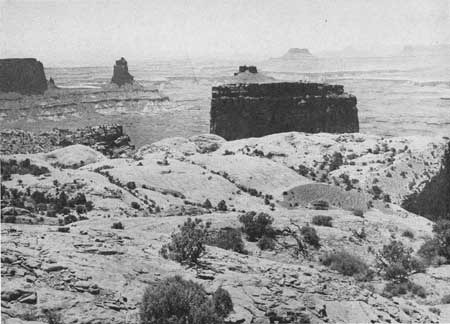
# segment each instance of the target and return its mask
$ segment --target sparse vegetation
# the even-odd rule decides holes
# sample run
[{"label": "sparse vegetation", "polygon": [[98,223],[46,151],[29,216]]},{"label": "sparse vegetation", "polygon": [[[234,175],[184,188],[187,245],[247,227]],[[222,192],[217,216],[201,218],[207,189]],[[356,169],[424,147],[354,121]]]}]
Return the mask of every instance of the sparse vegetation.
[{"label": "sparse vegetation", "polygon": [[444,296],[441,298],[441,303],[444,304],[450,304],[450,294],[448,294]]},{"label": "sparse vegetation", "polygon": [[353,209],[353,212],[352,212],[354,216],[361,217],[362,217],[364,216],[364,212],[360,209]]},{"label": "sparse vegetation", "polygon": [[228,208],[227,207],[225,200],[221,200],[218,204],[217,209],[220,211],[227,211]]},{"label": "sparse vegetation", "polygon": [[414,273],[423,272],[425,268],[424,264],[417,258],[412,255],[413,250],[404,246],[402,242],[395,240],[384,246],[377,256],[377,267],[383,272],[385,279],[402,282],[407,281],[409,276]]},{"label": "sparse vegetation", "polygon": [[115,222],[113,223],[111,228],[114,229],[116,229],[123,230],[124,228],[123,224],[120,222]]},{"label": "sparse vegetation", "polygon": [[223,228],[209,234],[207,244],[215,246],[223,249],[230,250],[240,253],[246,253],[241,233],[238,229],[227,227],[228,228]]},{"label": "sparse vegetation", "polygon": [[160,253],[163,257],[182,263],[186,262],[189,263],[197,263],[200,256],[204,253],[208,235],[208,230],[210,226],[210,223],[205,223],[200,219],[194,219],[188,218],[186,222],[181,226],[179,226],[180,231],[171,235],[171,242],[165,245],[161,248]]},{"label": "sparse vegetation", "polygon": [[19,162],[15,159],[5,160],[0,160],[0,168],[1,172],[2,180],[5,181],[11,180],[11,175],[14,174],[21,174],[19,175],[29,174],[37,176],[44,174],[49,173],[48,168],[41,166],[36,165],[31,163],[30,159],[26,158],[26,159]]},{"label": "sparse vegetation", "polygon": [[308,225],[301,227],[301,231],[300,231],[303,237],[305,242],[315,248],[320,248],[320,239],[318,235],[317,234],[316,230],[312,227]]},{"label": "sparse vegetation", "polygon": [[384,296],[389,298],[407,294],[409,292],[422,298],[425,298],[427,293],[426,292],[425,288],[421,286],[410,281],[403,281],[401,282],[390,282],[386,284],[383,293]]},{"label": "sparse vegetation", "polygon": [[434,237],[426,241],[419,250],[418,253],[421,256],[430,264],[435,264],[450,263],[450,220],[441,220],[436,223],[433,227]]},{"label": "sparse vegetation", "polygon": [[348,252],[344,251],[335,252],[326,254],[322,259],[322,263],[332,269],[337,271],[342,274],[348,276],[353,276],[359,280],[367,280],[371,278],[374,273],[370,270],[368,265],[360,258]]},{"label": "sparse vegetation", "polygon": [[223,288],[219,288],[214,295],[212,299],[208,297],[206,292],[203,287],[199,284],[189,280],[185,280],[179,276],[173,276],[165,279],[146,288],[140,307],[140,324],[205,324],[214,323],[219,324],[223,323],[223,319],[232,309],[232,302],[230,296]]},{"label": "sparse vegetation", "polygon": [[414,238],[414,233],[410,230],[405,230],[404,232],[403,230],[402,236],[405,237],[412,239]]},{"label": "sparse vegetation", "polygon": [[321,226],[332,227],[332,217],[330,216],[321,215],[317,215],[313,217],[312,222],[315,225]]},{"label": "sparse vegetation", "polygon": [[273,250],[275,247],[275,242],[274,238],[264,235],[258,240],[257,245],[261,250]]},{"label": "sparse vegetation", "polygon": [[242,215],[239,217],[239,221],[243,224],[242,230],[247,236],[248,241],[256,241],[264,236],[270,237],[274,237],[275,233],[273,227],[272,229],[273,218],[269,215],[265,213],[257,213],[253,211]]}]

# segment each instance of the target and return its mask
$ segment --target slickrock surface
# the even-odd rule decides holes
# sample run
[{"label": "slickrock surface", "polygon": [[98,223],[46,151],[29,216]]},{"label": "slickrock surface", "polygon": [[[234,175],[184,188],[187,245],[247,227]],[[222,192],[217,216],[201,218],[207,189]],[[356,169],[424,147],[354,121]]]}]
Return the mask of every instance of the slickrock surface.
[{"label": "slickrock surface", "polygon": [[15,92],[28,95],[29,94],[43,94],[47,89],[47,81],[45,75],[44,68],[42,63],[33,58],[15,59],[0,59],[0,92]]},{"label": "slickrock surface", "polygon": [[[109,159],[91,148],[80,145],[66,147],[50,153],[2,156],[2,161],[30,159],[24,165],[48,168],[48,172],[35,176],[28,174],[11,174],[10,180],[2,180],[3,190],[17,189],[26,196],[25,202],[33,211],[16,208],[16,224],[2,223],[2,323],[23,323],[20,318],[44,322],[43,311],[60,312],[64,323],[138,323],[138,310],[144,287],[148,284],[174,274],[199,282],[210,292],[221,286],[230,292],[235,310],[227,319],[227,323],[295,323],[294,314],[307,313],[313,323],[406,323],[433,323],[449,321],[447,305],[440,305],[440,299],[450,292],[450,269],[448,265],[428,269],[426,273],[413,275],[412,280],[420,285],[426,282],[427,294],[425,298],[409,295],[389,299],[381,296],[385,281],[378,277],[366,283],[342,275],[322,265],[318,260],[324,252],[343,249],[354,253],[373,266],[376,251],[393,238],[417,250],[432,230],[432,222],[401,209],[397,204],[403,195],[418,187],[424,174],[431,176],[437,172],[445,141],[441,138],[383,138],[367,135],[306,134],[293,132],[229,142],[210,134],[188,138],[171,138],[145,146],[136,152],[135,158]],[[314,226],[323,244],[319,250],[311,250],[310,257],[294,256],[290,248],[262,251],[253,243],[245,241],[248,256],[210,246],[201,260],[205,266],[188,268],[159,256],[159,248],[170,240],[170,234],[191,215],[211,221],[213,228],[239,227],[238,217],[242,211],[266,211],[275,218],[274,227],[279,230],[293,223],[300,225],[310,224],[315,215],[332,216],[333,227]],[[94,207],[81,215],[72,209],[67,212],[80,220],[58,227],[62,215],[49,215],[32,209],[38,207],[26,193],[28,189],[32,193],[37,190],[49,195],[65,192],[69,200],[82,193]],[[317,199],[328,200],[331,206],[329,210],[310,209],[310,198],[297,193],[308,185]],[[354,196],[354,205],[372,199],[374,207],[366,208],[362,218],[349,211],[353,200],[346,200],[345,192]],[[392,204],[385,201],[370,189],[375,176],[383,193],[391,195]],[[2,222],[15,208],[4,206],[9,200],[2,199]],[[227,211],[220,211],[216,207],[221,200],[226,201]],[[400,235],[405,229],[414,232],[413,239]],[[123,230],[110,228],[118,220],[125,226]],[[84,161],[84,166],[71,164],[75,156]],[[363,227],[366,233],[365,239],[355,236]],[[441,310],[441,317],[430,311],[431,306]],[[212,202],[212,208],[202,206],[206,198]],[[316,184],[324,173],[324,184]],[[349,180],[341,179],[340,174],[348,174]],[[413,178],[416,183],[409,188],[408,184]],[[347,188],[349,182],[355,188]]]},{"label": "slickrock surface", "polygon": [[331,133],[350,133],[359,131],[358,112],[356,106],[356,97],[345,93],[343,86],[314,83],[292,82],[280,82],[276,83],[247,83],[229,84],[213,87],[210,116],[210,132],[221,136],[228,140],[232,140],[251,137],[259,137],[271,134],[292,131],[296,131],[312,133],[326,132]]}]

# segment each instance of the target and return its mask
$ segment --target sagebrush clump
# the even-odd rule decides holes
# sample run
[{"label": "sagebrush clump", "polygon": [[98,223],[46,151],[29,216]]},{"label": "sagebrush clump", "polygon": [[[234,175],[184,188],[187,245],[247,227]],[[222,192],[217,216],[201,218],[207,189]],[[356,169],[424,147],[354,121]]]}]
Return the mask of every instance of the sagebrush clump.
[{"label": "sagebrush clump", "polygon": [[313,217],[312,222],[315,225],[319,226],[332,227],[332,218],[331,216],[317,215]]},{"label": "sagebrush clump", "polygon": [[325,254],[322,258],[322,263],[332,269],[337,271],[342,274],[348,276],[353,276],[359,280],[368,280],[372,278],[373,273],[370,269],[368,265],[360,258],[348,252],[344,251],[334,252]]},{"label": "sagebrush clump", "polygon": [[226,227],[228,228],[223,228],[213,232],[210,232],[207,240],[207,244],[215,246],[223,249],[230,250],[240,253],[246,253],[244,243],[242,239],[242,235],[240,230],[234,228]]},{"label": "sagebrush clump", "polygon": [[213,298],[209,298],[205,290],[201,285],[190,280],[185,280],[179,276],[173,276],[165,279],[146,288],[142,300],[139,311],[141,324],[212,324],[210,323],[222,324],[225,316],[229,314],[233,308],[231,298],[226,290],[220,288],[214,293]]},{"label": "sagebrush clump", "polygon": [[239,220],[242,224],[242,231],[246,234],[249,241],[256,241],[264,236],[271,237],[273,238],[275,236],[275,232],[271,225],[273,222],[273,218],[269,215],[265,213],[257,213],[253,211],[242,215],[239,218]]},{"label": "sagebrush clump", "polygon": [[204,253],[206,244],[208,237],[208,230],[210,226],[210,223],[205,223],[200,219],[194,219],[188,218],[182,226],[179,226],[180,231],[171,235],[171,242],[165,245],[161,248],[160,253],[163,257],[182,263],[197,263],[200,256]]}]

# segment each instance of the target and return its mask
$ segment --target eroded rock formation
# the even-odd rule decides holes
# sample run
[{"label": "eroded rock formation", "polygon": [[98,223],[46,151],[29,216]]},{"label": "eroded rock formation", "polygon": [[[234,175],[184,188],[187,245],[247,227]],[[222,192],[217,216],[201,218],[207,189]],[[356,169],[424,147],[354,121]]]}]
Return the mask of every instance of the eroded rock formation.
[{"label": "eroded rock formation", "polygon": [[111,80],[111,82],[116,84],[119,86],[121,86],[128,83],[133,83],[134,79],[134,78],[128,71],[128,67],[127,62],[123,57],[119,60],[117,60],[115,66],[114,64],[113,76]]},{"label": "eroded rock formation", "polygon": [[22,59],[0,59],[0,92],[17,92],[23,94],[43,94],[47,89],[47,81],[45,75],[43,64],[39,61],[33,58],[26,58]]},{"label": "eroded rock formation", "polygon": [[213,87],[211,109],[210,132],[223,137],[228,140],[232,140],[251,137],[260,137],[265,135],[283,132],[294,131],[313,133],[325,132],[334,133],[350,133],[359,131],[359,124],[356,105],[357,101],[355,97],[344,92],[343,86],[314,83],[292,82],[282,83],[242,84],[232,84]]}]

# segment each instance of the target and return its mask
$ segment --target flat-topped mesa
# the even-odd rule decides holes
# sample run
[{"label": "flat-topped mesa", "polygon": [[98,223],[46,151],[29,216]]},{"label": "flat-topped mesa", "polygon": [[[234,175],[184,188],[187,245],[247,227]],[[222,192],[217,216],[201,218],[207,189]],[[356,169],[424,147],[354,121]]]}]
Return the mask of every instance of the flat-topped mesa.
[{"label": "flat-topped mesa", "polygon": [[276,133],[295,131],[311,133],[327,132],[332,133],[350,133],[359,131],[359,124],[355,96],[344,93],[343,85],[332,85],[317,83],[295,82],[279,82],[281,83],[241,84],[230,84],[212,87],[212,98],[210,116],[210,132],[229,140],[263,136]]},{"label": "flat-topped mesa", "polygon": [[134,82],[134,78],[128,71],[128,67],[127,62],[123,57],[119,60],[117,60],[115,66],[114,64],[113,76],[111,80],[111,82],[117,84],[119,87],[125,84],[131,84]]},{"label": "flat-topped mesa", "polygon": [[244,66],[239,66],[239,71],[233,74],[235,75],[235,76],[239,74],[239,73],[243,73],[247,72],[255,74],[258,73],[256,66],[250,66],[242,65]]},{"label": "flat-topped mesa", "polygon": [[34,58],[11,58],[7,59],[0,59],[0,92],[15,92],[28,95],[31,94],[43,94],[47,89],[47,81],[45,75],[43,64]]}]

